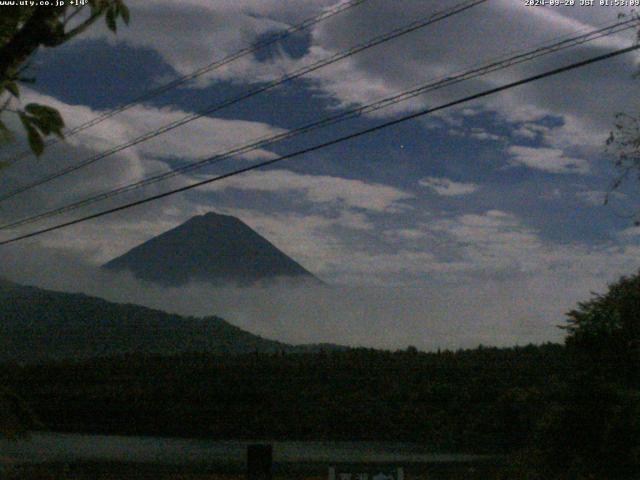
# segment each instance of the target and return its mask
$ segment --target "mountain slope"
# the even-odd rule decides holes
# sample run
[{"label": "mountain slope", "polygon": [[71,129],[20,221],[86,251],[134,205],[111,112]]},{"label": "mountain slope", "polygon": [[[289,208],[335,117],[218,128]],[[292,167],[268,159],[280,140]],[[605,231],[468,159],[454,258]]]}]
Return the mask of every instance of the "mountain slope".
[{"label": "mountain slope", "polygon": [[55,359],[83,359],[97,356],[116,355],[128,353],[153,353],[170,354],[184,352],[230,353],[296,351],[312,351],[314,347],[296,347],[259,337],[232,325],[217,317],[198,318],[181,316],[130,304],[118,304],[81,294],[62,293],[31,287],[27,287],[0,280],[0,362],[15,361],[33,362]]},{"label": "mountain slope", "polygon": [[287,277],[303,281],[319,282],[313,275],[237,218],[230,216],[211,213],[205,215],[193,217],[182,225],[157,236],[104,265],[105,268],[118,271],[130,271],[138,278],[167,286],[182,286],[190,281],[204,281],[216,284],[229,283],[249,285],[278,277]]}]

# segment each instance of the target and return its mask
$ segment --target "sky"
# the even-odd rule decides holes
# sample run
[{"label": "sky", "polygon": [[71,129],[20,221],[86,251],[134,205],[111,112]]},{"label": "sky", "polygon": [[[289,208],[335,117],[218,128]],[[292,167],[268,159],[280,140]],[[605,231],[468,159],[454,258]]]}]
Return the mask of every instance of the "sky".
[{"label": "sky", "polygon": [[[604,197],[617,173],[605,142],[619,112],[636,113],[638,54],[633,53],[471,102],[213,184],[0,249],[7,276],[31,284],[90,293],[118,301],[133,301],[186,314],[220,314],[237,324],[267,336],[293,342],[327,341],[394,348],[412,344],[425,349],[518,344],[562,340],[563,314],[622,275],[634,274],[639,268],[640,231],[631,218],[638,213],[638,184],[629,180],[603,205]],[[531,7],[522,0],[490,0],[471,9],[311,73],[272,90],[211,114],[0,204],[0,221],[7,223],[207,156],[393,95],[404,90],[613,22],[622,9],[602,6]],[[155,88],[337,5],[334,0],[219,0],[128,0],[132,22],[114,35],[101,24],[60,48],[39,50],[29,71],[37,83],[23,87],[24,102],[35,101],[57,107],[71,128]],[[1,193],[254,88],[355,45],[459,3],[455,1],[368,0],[305,31],[129,109],[50,148],[40,159],[28,158],[1,172]],[[331,290],[298,292],[223,290],[211,295],[211,287],[198,285],[170,293],[96,273],[95,267],[195,215],[211,211],[235,215],[327,283]],[[0,234],[5,238],[278,156],[557,67],[633,44],[636,32],[630,31],[453,86],[284,142],[40,223]],[[8,153],[25,145],[19,128],[13,123],[18,139]]]}]

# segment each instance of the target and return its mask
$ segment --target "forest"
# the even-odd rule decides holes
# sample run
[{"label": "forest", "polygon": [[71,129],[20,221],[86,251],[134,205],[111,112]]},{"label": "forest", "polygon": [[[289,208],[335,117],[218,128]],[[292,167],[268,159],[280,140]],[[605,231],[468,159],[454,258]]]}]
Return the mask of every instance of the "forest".
[{"label": "forest", "polygon": [[231,355],[187,354],[176,356],[131,355],[92,360],[79,363],[60,363],[31,366],[3,365],[0,380],[26,399],[44,429],[50,430],[97,433],[222,438],[385,440],[406,440],[431,445],[435,450],[464,451],[483,453],[506,452],[525,445],[540,414],[549,391],[557,388],[566,373],[565,349],[561,346],[550,344],[506,349],[486,348],[455,352],[424,353],[411,349],[394,352],[359,349],[304,354],[288,353]]}]

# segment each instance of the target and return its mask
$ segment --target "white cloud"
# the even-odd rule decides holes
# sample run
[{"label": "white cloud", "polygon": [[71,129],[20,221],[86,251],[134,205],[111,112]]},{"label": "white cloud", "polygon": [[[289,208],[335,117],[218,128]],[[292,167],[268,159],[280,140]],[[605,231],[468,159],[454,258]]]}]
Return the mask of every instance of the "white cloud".
[{"label": "white cloud", "polygon": [[299,193],[310,202],[321,203],[328,203],[346,207],[378,212],[395,212],[407,208],[401,201],[414,197],[410,193],[391,186],[334,176],[302,174],[287,170],[269,170],[267,171],[256,171],[230,178],[226,181],[207,187],[211,191],[223,191],[228,189],[247,190],[282,194]]},{"label": "white cloud", "polygon": [[478,185],[471,183],[455,182],[447,178],[441,177],[427,177],[418,181],[421,186],[429,188],[436,192],[438,195],[447,196],[455,196],[471,194],[478,190]]},{"label": "white cloud", "polygon": [[[257,139],[285,131],[260,122],[203,117],[182,127],[102,159],[84,168],[48,183],[0,204],[0,219],[16,219],[56,207],[168,170],[167,159],[175,159],[186,162],[208,157],[238,145],[243,145]],[[91,158],[97,154],[118,146],[161,125],[169,124],[186,116],[191,112],[170,108],[156,108],[139,105],[110,118],[79,134],[48,148],[40,159],[27,158],[4,170],[0,180],[0,190],[7,191]],[[49,96],[39,94],[29,89],[23,89],[24,103],[35,102],[46,104],[58,109],[70,127],[86,122],[102,113],[82,105],[70,105]],[[177,177],[145,191],[147,193],[184,183],[187,178]],[[249,159],[273,158],[273,153],[264,149],[259,149],[254,152],[239,157]],[[12,126],[17,135],[19,145],[24,148],[25,141],[22,127],[16,124]],[[106,201],[102,206],[114,204]],[[117,199],[133,197],[126,195]],[[28,196],[29,202],[23,200]]]},{"label": "white cloud", "polygon": [[[352,58],[333,69],[314,74],[324,90],[344,104],[367,102],[378,96],[413,87],[418,84],[456,73],[492,60],[586,31],[609,21],[615,21],[618,10],[607,7],[542,9],[531,9],[522,2],[500,0],[484,4],[407,36],[398,41],[379,46],[372,51]],[[554,148],[601,146],[613,120],[613,113],[627,109],[627,91],[634,88],[634,55],[628,55],[579,70],[498,94],[466,106],[462,115],[490,111],[496,112],[510,123],[534,122],[548,116],[559,119],[562,124],[551,128],[545,139]],[[391,26],[397,26],[436,11],[451,7],[455,2],[426,3],[416,0],[403,0],[399,3],[380,3],[364,6],[317,27],[314,33],[314,47],[336,52]],[[417,98],[404,105],[396,106],[396,110],[412,110],[429,105],[434,106],[481,90],[513,81],[593,55],[632,44],[634,33],[630,30],[563,53],[551,55]],[[533,139],[536,129],[523,126],[517,133]],[[441,40],[455,37],[455,42]]]},{"label": "white cloud", "polygon": [[[476,7],[460,14],[317,71],[310,75],[321,92],[334,98],[340,105],[361,104],[419,84],[464,70],[490,60],[574,34],[616,19],[617,10],[609,7],[533,9],[513,0],[497,0]],[[257,2],[247,0],[210,2],[205,0],[192,0],[177,3],[170,0],[157,0],[153,2],[135,2],[132,6],[132,27],[120,29],[117,36],[106,33],[104,28],[90,30],[89,35],[156,50],[178,73],[187,73],[248,45],[262,33],[290,25],[337,3],[333,0],[302,0],[291,3],[268,0]],[[565,121],[548,139],[553,147],[564,141],[574,146],[584,144],[584,136],[591,142],[601,142],[600,134],[610,126],[613,113],[627,107],[626,92],[632,90],[633,55],[552,79],[547,79],[464,108],[465,117],[488,110],[498,112],[511,122],[531,122],[550,115]],[[251,55],[210,75],[200,84],[209,84],[222,78],[235,81],[254,82],[279,75],[284,71],[336,53],[382,33],[453,6],[454,0],[432,3],[415,0],[399,0],[395,2],[369,1],[313,27],[311,48],[299,62],[283,56],[274,63],[259,63]],[[397,106],[387,112],[411,110],[526,76],[584,56],[629,45],[635,35],[630,31],[601,39],[573,51],[542,58],[456,87],[442,90]],[[533,132],[522,129],[520,133],[530,136]],[[610,82],[612,73],[616,75],[616,82]],[[441,41],[450,37],[457,41]]]},{"label": "white cloud", "polygon": [[[252,140],[281,133],[286,131],[264,123],[240,120],[214,118],[205,116],[169,131],[153,139],[142,142],[123,151],[120,155],[138,155],[142,157],[177,157],[183,159],[195,159],[247,143]],[[164,126],[175,123],[195,113],[171,107],[157,108],[141,105],[137,105],[96,125],[78,135],[69,137],[66,143],[73,146],[80,146],[100,151],[115,147]],[[31,91],[24,92],[25,103],[32,102],[44,103],[58,109],[70,127],[82,124],[104,113],[81,105],[69,105],[54,98]],[[258,155],[262,157],[270,157],[270,153],[262,149],[257,149]],[[52,156],[56,154],[55,149],[45,151],[45,155]]]},{"label": "white cloud", "polygon": [[593,282],[599,279],[614,280],[617,275],[631,272],[638,266],[637,255],[640,251],[640,247],[633,239],[631,234],[627,235],[629,241],[621,244],[606,243],[591,245],[577,241],[565,244],[558,244],[543,239],[537,231],[525,225],[522,220],[512,214],[497,210],[491,210],[480,214],[467,214],[435,222],[430,228],[435,232],[439,232],[449,239],[449,247],[461,270],[468,275],[475,272],[492,277],[500,272],[511,277],[519,273],[539,279],[561,284],[565,282],[570,283],[575,279]]},{"label": "white cloud", "polygon": [[[556,40],[616,19],[617,10],[608,7],[532,9],[512,0],[497,0],[476,7],[460,14],[312,73],[313,87],[342,105],[364,104],[418,84],[450,75],[499,57]],[[120,29],[116,37],[98,29],[91,29],[88,35],[156,50],[178,73],[187,73],[248,45],[262,33],[290,25],[338,2],[303,0],[291,3],[268,0],[257,2],[249,0],[211,2],[203,0],[192,0],[177,3],[170,0],[158,0],[153,2],[135,2],[132,6],[132,27]],[[551,115],[563,123],[550,129],[543,139],[553,148],[596,146],[601,145],[616,112],[627,109],[627,92],[633,89],[634,56],[630,55],[558,77],[534,83],[464,107],[461,116],[472,117],[487,111],[494,111],[516,126],[515,134],[529,138],[544,131],[521,123],[530,123]],[[399,0],[395,2],[370,1],[351,9],[313,27],[311,31],[312,43],[306,55],[298,61],[283,55],[272,62],[259,62],[249,56],[201,79],[200,85],[208,85],[221,79],[250,83],[280,76],[284,72],[332,55],[382,33],[453,6],[457,2],[450,0],[434,4],[417,0]],[[472,81],[416,98],[374,115],[386,115],[433,105],[591,55],[630,44],[634,39],[633,31],[604,38],[575,50],[546,57]],[[481,140],[501,140],[501,136],[477,131],[472,137]],[[441,40],[455,37],[456,41]]]},{"label": "white cloud", "polygon": [[530,271],[537,269],[540,252],[544,249],[543,244],[534,231],[523,225],[514,215],[498,210],[491,210],[481,214],[466,214],[450,219],[443,219],[435,222],[431,228],[435,231],[440,232],[452,240],[452,251],[465,265],[465,269],[469,271],[496,272],[505,271],[517,272]]},{"label": "white cloud", "polygon": [[414,241],[423,240],[427,235],[428,237],[428,232],[423,228],[401,228],[399,229],[385,230],[384,235],[388,238],[395,240],[400,239],[406,241]]},{"label": "white cloud", "polygon": [[589,162],[583,159],[570,157],[565,155],[562,150],[558,149],[541,147],[537,148],[520,146],[510,146],[507,151],[512,157],[509,162],[512,165],[518,165],[550,173],[567,174],[571,173],[576,174],[587,174],[590,170]]},{"label": "white cloud", "polygon": [[471,128],[470,137],[482,141],[500,141],[504,140],[504,137],[488,132],[481,128]]},{"label": "white cloud", "polygon": [[[84,38],[101,38],[113,44],[120,43],[153,50],[180,75],[185,75],[237,53],[255,43],[262,35],[282,30],[318,14],[324,9],[336,4],[336,0],[297,0],[294,5],[274,0],[262,0],[258,2],[247,0],[226,1],[188,0],[177,3],[171,0],[155,0],[151,2],[135,1],[130,5],[131,26],[119,28],[117,35],[113,35],[103,26],[91,29]],[[292,67],[293,63],[285,56],[273,62],[258,62],[251,53],[199,76],[197,80],[191,82],[191,87],[205,87],[221,80],[257,82],[281,76],[283,66]]]},{"label": "white cloud", "polygon": [[544,134],[549,132],[550,128],[535,123],[531,123],[525,122],[513,130],[513,135],[526,138],[530,140],[536,139],[539,135]]}]

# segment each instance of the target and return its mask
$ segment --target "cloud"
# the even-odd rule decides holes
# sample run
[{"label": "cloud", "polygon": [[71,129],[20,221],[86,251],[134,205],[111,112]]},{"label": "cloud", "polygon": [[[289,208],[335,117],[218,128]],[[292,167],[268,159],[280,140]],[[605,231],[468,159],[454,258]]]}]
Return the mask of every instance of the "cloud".
[{"label": "cloud", "polygon": [[431,227],[434,232],[438,232],[447,238],[451,258],[455,259],[460,267],[458,271],[468,275],[480,274],[489,278],[505,275],[511,277],[522,274],[542,282],[547,281],[557,285],[563,282],[584,281],[594,281],[598,278],[612,280],[618,275],[631,272],[639,265],[636,256],[640,251],[640,246],[630,234],[625,242],[609,242],[593,245],[578,241],[566,243],[556,243],[543,239],[536,230],[528,226],[518,217],[510,213],[498,210],[491,210],[480,214],[465,214],[435,222]]},{"label": "cloud", "polygon": [[[275,135],[285,130],[261,122],[203,117],[189,124],[95,162],[84,168],[31,190],[0,204],[0,220],[15,220],[97,194],[169,170],[168,160],[186,162],[198,160],[265,136]],[[5,192],[84,161],[100,153],[120,145],[159,126],[174,122],[192,113],[175,108],[157,108],[139,105],[117,115],[79,134],[48,148],[40,159],[27,158],[4,170],[0,180],[0,189]],[[71,127],[97,117],[101,112],[82,105],[70,105],[50,96],[42,95],[28,89],[23,89],[24,103],[37,102],[56,107]],[[173,186],[184,184],[189,178],[179,176],[144,190],[146,194],[167,190]],[[266,149],[259,149],[238,159],[256,159],[273,158],[274,154]],[[26,148],[23,128],[15,122],[11,126],[17,136],[16,149]],[[117,197],[118,201],[135,198],[130,194]],[[114,206],[113,201],[99,203],[99,207]]]},{"label": "cloud", "polygon": [[386,212],[394,213],[407,207],[401,201],[413,198],[412,194],[391,186],[358,180],[326,175],[299,174],[288,170],[270,170],[266,171],[253,171],[241,176],[233,177],[222,183],[211,185],[207,190],[218,192],[231,189],[284,194],[298,193],[309,202],[320,203],[326,203],[376,212]]},{"label": "cloud", "polygon": [[536,232],[522,224],[517,217],[504,211],[496,210],[491,210],[481,214],[464,214],[453,218],[437,220],[431,229],[445,235],[451,240],[452,252],[469,272],[530,272],[537,269],[540,255],[545,247]]},{"label": "cloud", "polygon": [[[323,90],[343,105],[367,103],[373,99],[472,68],[504,56],[530,49],[616,20],[618,9],[604,8],[578,8],[532,9],[519,2],[500,0],[481,5],[443,21],[349,59],[334,68],[317,72],[314,76]],[[561,120],[559,124],[549,128],[549,134],[544,139],[551,147],[565,149],[570,147],[601,146],[617,112],[627,109],[628,89],[633,89],[635,82],[631,77],[637,55],[628,55],[566,74],[536,82],[464,106],[465,112],[494,112],[530,139],[537,132],[529,125],[548,116]],[[451,6],[456,2],[441,2],[436,5],[413,0],[402,0],[400,8],[396,3],[362,6],[316,28],[313,36],[314,48],[330,52],[338,51],[393,26],[398,26]],[[376,115],[392,115],[401,110],[410,111],[443,103],[611,50],[631,45],[635,34],[630,30],[564,52],[544,57],[474,80],[418,97],[387,112],[381,111]]]},{"label": "cloud", "polygon": [[[424,82],[465,70],[496,58],[581,32],[615,19],[619,9],[603,8],[578,8],[532,9],[519,2],[499,0],[481,5],[391,42],[386,43],[310,74],[314,88],[342,105],[363,104]],[[258,2],[248,0],[211,2],[198,0],[176,3],[170,0],[158,0],[153,2],[136,2],[132,7],[132,27],[120,29],[117,36],[109,35],[104,27],[89,30],[89,35],[154,50],[179,73],[186,73],[249,45],[266,32],[284,28],[338,3],[334,1],[299,0],[293,4],[269,0]],[[592,141],[611,124],[612,114],[627,107],[626,92],[633,88],[633,56],[627,56],[565,76],[538,82],[464,107],[466,112],[496,111],[511,122],[531,122],[546,116],[555,116],[565,121],[564,125],[554,128],[556,140],[561,138],[575,146],[580,144],[571,134],[580,131]],[[290,69],[335,54],[382,33],[453,6],[454,0],[432,4],[416,0],[399,0],[400,3],[366,2],[313,27],[310,33],[311,46],[299,61],[282,55],[273,62],[259,62],[249,56],[209,75],[199,85],[209,85],[222,79],[250,83],[281,75],[283,69]],[[634,40],[633,31],[600,39],[572,51],[546,57],[495,73],[487,77],[417,98],[376,115],[387,115],[432,105],[544,70],[579,58],[628,45]],[[615,82],[610,81],[612,71],[621,72]]]},{"label": "cloud", "polygon": [[485,130],[481,128],[471,128],[470,137],[482,141],[501,141],[505,138],[495,134],[490,133]]},{"label": "cloud", "polygon": [[[129,275],[103,271],[81,261],[66,249],[42,249],[20,246],[0,250],[4,276],[15,281],[61,291],[80,292],[123,303],[134,303],[185,315],[203,316],[218,315],[247,330],[271,338],[293,343],[325,342],[386,348],[404,348],[410,344],[426,349],[475,347],[479,344],[504,346],[562,340],[563,333],[556,326],[562,323],[565,314],[577,301],[587,299],[590,291],[603,291],[606,281],[614,280],[620,266],[619,262],[611,263],[602,277],[594,274],[572,277],[573,271],[548,270],[544,276],[523,275],[491,279],[468,277],[466,281],[453,283],[436,277],[404,286],[334,286],[318,288],[299,287],[283,282],[264,288],[215,287],[205,284],[193,284],[178,288],[163,288],[136,280]],[[381,263],[386,268],[416,268],[432,259],[428,254],[415,254],[398,263],[402,255],[374,256],[370,258],[374,273]],[[494,211],[483,219],[468,220],[473,224],[495,226],[498,218],[508,218]],[[637,249],[625,254],[627,262],[630,255],[638,253]],[[622,271],[628,274],[628,264]]]},{"label": "cloud", "polygon": [[[227,1],[189,0],[178,3],[168,0],[155,0],[151,2],[134,2],[130,5],[131,26],[119,28],[117,35],[112,35],[103,25],[92,29],[83,38],[100,38],[112,44],[123,43],[137,48],[154,50],[178,75],[186,75],[237,53],[256,43],[264,35],[282,31],[311,17],[320,14],[323,10],[336,4],[334,0],[297,0],[295,6],[272,0],[257,2],[250,0]],[[259,62],[253,54],[246,55],[201,75],[189,85],[194,88],[207,87],[221,80],[257,82],[280,77],[284,65],[294,65],[281,49],[278,56],[269,62]]]},{"label": "cloud", "polygon": [[[5,250],[0,253],[4,268],[3,274],[12,280],[59,291],[80,292],[123,303],[134,303],[185,315],[203,316],[218,315],[243,328],[266,337],[292,343],[332,342],[340,344],[386,348],[404,348],[411,343],[423,349],[474,347],[481,343],[488,345],[509,345],[560,339],[560,333],[553,326],[554,319],[544,315],[557,309],[557,304],[547,311],[535,305],[535,299],[523,295],[525,289],[485,283],[483,287],[453,286],[439,289],[437,284],[426,284],[407,287],[354,287],[342,286],[311,288],[282,283],[266,288],[222,288],[204,284],[193,284],[179,288],[164,288],[138,281],[126,274],[112,274],[84,264],[61,250],[25,250],[13,248],[10,257]],[[521,308],[529,308],[529,313],[525,319],[514,314]]]},{"label": "cloud", "polygon": [[531,140],[537,139],[539,135],[543,135],[549,132],[550,128],[545,126],[534,123],[525,123],[527,122],[521,124],[512,131],[513,135]]},{"label": "cloud", "polygon": [[536,148],[520,146],[511,146],[506,150],[512,157],[509,162],[512,165],[524,166],[533,169],[539,170],[550,173],[563,174],[579,174],[583,175],[590,172],[590,167],[589,162],[585,160],[564,155],[563,151],[559,149],[540,147]]},{"label": "cloud", "polygon": [[438,195],[447,196],[455,196],[471,194],[477,191],[479,187],[473,183],[469,183],[455,182],[447,178],[441,177],[427,177],[418,181],[419,185],[429,188],[436,192]]},{"label": "cloud", "polygon": [[[617,8],[577,8],[533,9],[509,0],[499,0],[481,5],[391,42],[386,43],[310,74],[307,87],[332,100],[334,107],[364,104],[432,80],[451,75],[497,58],[575,34],[616,19]],[[176,3],[169,0],[138,2],[132,6],[133,27],[120,29],[117,38],[99,29],[91,29],[90,35],[155,50],[179,73],[185,73],[250,44],[266,32],[281,29],[338,3],[328,0],[318,2],[304,0],[291,4],[269,0],[265,1],[211,2],[200,0]],[[629,55],[513,90],[462,107],[461,115],[468,118],[493,111],[513,127],[513,134],[530,139],[540,138],[550,148],[562,150],[601,146],[613,121],[613,114],[628,107],[626,92],[633,90],[634,55]],[[362,4],[313,27],[310,33],[310,46],[301,59],[295,59],[283,54],[268,62],[258,62],[252,55],[209,75],[196,86],[210,85],[221,80],[250,84],[279,76],[283,73],[332,55],[382,33],[453,6],[453,0],[432,5],[418,0],[399,0],[401,4],[372,1]],[[573,50],[545,57],[477,79],[419,97],[373,114],[382,117],[431,106],[611,49],[627,46],[634,41],[633,31],[602,38]],[[471,139],[501,141],[503,136],[483,131],[471,131]],[[534,126],[535,122],[551,116],[560,122],[552,127]],[[612,72],[616,72],[616,82],[610,82]],[[453,37],[457,41],[442,41]]]},{"label": "cloud", "polygon": [[[204,116],[165,133],[151,140],[145,141],[123,151],[120,155],[128,155],[141,157],[195,159],[247,143],[251,140],[284,132],[286,130],[263,123],[241,120],[215,118]],[[65,144],[73,146],[80,146],[100,151],[115,147],[166,125],[175,123],[187,117],[194,116],[194,112],[186,111],[176,107],[157,108],[144,105],[137,105],[96,125],[78,135],[69,137]],[[58,109],[71,127],[82,124],[104,113],[81,105],[70,105],[50,96],[43,95],[33,91],[25,91],[23,103],[34,102],[46,104]],[[256,154],[260,157],[272,157],[270,152],[258,149]],[[52,149],[44,155],[53,156],[57,152]]]}]

